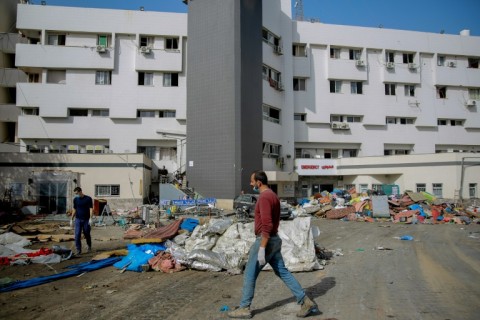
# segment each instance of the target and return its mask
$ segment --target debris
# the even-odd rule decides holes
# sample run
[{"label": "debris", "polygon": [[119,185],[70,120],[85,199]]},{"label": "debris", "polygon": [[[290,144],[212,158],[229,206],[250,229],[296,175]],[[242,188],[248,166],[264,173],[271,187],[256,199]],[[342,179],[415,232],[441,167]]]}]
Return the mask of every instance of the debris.
[{"label": "debris", "polygon": [[382,247],[383,246],[379,246],[375,248],[377,249],[375,250],[394,250],[392,248]]}]

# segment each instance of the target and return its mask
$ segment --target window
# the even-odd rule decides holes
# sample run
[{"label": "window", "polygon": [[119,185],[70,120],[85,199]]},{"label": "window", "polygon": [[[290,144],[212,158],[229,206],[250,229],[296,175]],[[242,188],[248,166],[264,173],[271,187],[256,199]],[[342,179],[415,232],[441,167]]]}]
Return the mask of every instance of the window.
[{"label": "window", "polygon": [[445,60],[446,60],[445,56],[437,56],[437,65],[440,66],[445,66]]},{"label": "window", "polygon": [[179,46],[178,47],[179,39],[177,38],[166,38],[165,41],[165,49],[168,50],[178,50]]},{"label": "window", "polygon": [[50,34],[52,35],[48,35],[48,45],[54,45],[61,46],[65,46],[66,39],[66,35],[64,34]]},{"label": "window", "polygon": [[350,49],[349,52],[349,59],[352,60],[359,60],[361,59],[361,55],[362,51],[358,49]]},{"label": "window", "polygon": [[324,149],[324,158],[327,159],[335,159],[339,157],[339,150],[333,149]]},{"label": "window", "polygon": [[97,44],[97,45],[104,46],[106,49],[108,46],[108,36],[106,35],[98,35]]},{"label": "window", "polygon": [[111,85],[111,71],[96,71],[96,75],[95,82],[96,85]]},{"label": "window", "polygon": [[294,115],[294,120],[299,121],[306,121],[306,114],[301,114],[297,113],[295,114]]},{"label": "window", "polygon": [[478,58],[468,58],[468,68],[479,68],[479,63],[480,59]]},{"label": "window", "polygon": [[400,124],[405,125],[410,124],[414,124],[414,118],[406,118],[400,117],[402,118],[390,117],[386,117],[386,124]]},{"label": "window", "polygon": [[88,115],[88,109],[69,109],[69,116],[80,117],[87,117]]},{"label": "window", "polygon": [[39,83],[40,81],[40,74],[36,73],[28,73],[28,82],[31,83]]},{"label": "window", "polygon": [[407,149],[384,149],[384,154],[385,156],[392,155],[407,155],[411,153],[411,150]]},{"label": "window", "polygon": [[336,80],[330,80],[330,93],[341,93],[341,89],[342,81]]},{"label": "window", "polygon": [[338,48],[330,48],[330,58],[335,59],[339,59],[340,57],[340,49]]},{"label": "window", "polygon": [[174,110],[160,110],[159,113],[159,117],[162,118],[175,118],[176,116],[176,111]]},{"label": "window", "polygon": [[443,192],[443,187],[441,183],[433,183],[432,185],[433,193],[436,197],[440,197],[441,199]]},{"label": "window", "polygon": [[154,42],[154,37],[148,36],[140,36],[140,47],[146,47],[153,48]]},{"label": "window", "polygon": [[99,117],[108,117],[109,115],[109,109],[93,109],[92,112],[92,116]]},{"label": "window", "polygon": [[164,73],[163,82],[163,86],[166,87],[178,87],[178,73]]},{"label": "window", "polygon": [[366,193],[368,190],[368,184],[361,184],[359,185],[360,193]]},{"label": "window", "polygon": [[447,95],[446,97],[447,91],[447,87],[437,87],[437,98],[442,99],[446,99]]},{"label": "window", "polygon": [[155,117],[155,111],[153,110],[137,110],[137,117],[144,118]]},{"label": "window", "polygon": [[412,97],[416,96],[415,95],[415,85],[406,85],[404,86],[405,92],[405,96]]},{"label": "window", "polygon": [[362,94],[363,92],[363,83],[361,82],[351,82],[351,93],[354,94]]},{"label": "window", "polygon": [[269,31],[265,29],[262,30],[262,35],[263,41],[273,46],[279,46],[280,42],[280,38],[275,35]]},{"label": "window", "polygon": [[344,158],[357,157],[357,150],[355,149],[343,149],[343,156]]},{"label": "window", "polygon": [[32,107],[34,108],[30,107],[32,108],[22,108],[22,115],[32,115],[36,116],[39,115],[39,108],[37,107]]},{"label": "window", "polygon": [[[262,68],[262,75],[264,80],[269,81],[271,86],[275,86],[277,82],[281,81],[281,73],[276,70],[269,67],[265,65],[263,65]],[[272,85],[272,80],[274,81],[275,85]]]},{"label": "window", "polygon": [[395,96],[396,94],[395,92],[396,86],[395,84],[387,83],[385,85],[385,95]]},{"label": "window", "polygon": [[478,100],[480,100],[480,88],[470,88],[469,91],[469,99]]},{"label": "window", "polygon": [[264,120],[279,124],[280,122],[280,110],[267,105],[263,105],[262,110],[263,108],[263,118]]},{"label": "window", "polygon": [[158,160],[154,157],[156,157],[156,147],[154,146],[138,146],[137,149],[137,153],[142,153],[146,155],[149,158],[153,160]]},{"label": "window", "polygon": [[395,61],[394,56],[395,58],[395,52],[391,51],[386,51],[385,55],[387,56],[385,58],[387,63],[388,62],[394,63]]},{"label": "window", "polygon": [[450,120],[450,125],[453,126],[461,126],[463,125],[463,121],[461,120]]},{"label": "window", "polygon": [[355,193],[357,192],[353,190],[356,190],[356,185],[354,184],[345,184],[344,187],[344,189],[349,191],[351,190],[355,192]]},{"label": "window", "polygon": [[416,186],[416,191],[417,193],[422,192],[426,192],[426,184],[424,183],[417,183]]},{"label": "window", "polygon": [[403,62],[404,64],[413,63],[414,61],[414,54],[412,53],[403,53]]},{"label": "window", "polygon": [[296,57],[306,57],[307,55],[306,49],[306,45],[304,44],[293,44],[292,47],[292,55]]},{"label": "window", "polygon": [[382,192],[383,194],[383,185],[381,184],[372,184],[372,190],[376,191],[378,194],[378,192]]},{"label": "window", "polygon": [[149,86],[153,86],[153,73],[142,72],[138,72],[138,85]]},{"label": "window", "polygon": [[438,119],[437,121],[437,125],[447,125],[447,120],[443,119]]},{"label": "window", "polygon": [[95,196],[119,196],[120,194],[120,185],[95,185]]},{"label": "window", "polygon": [[351,123],[357,123],[361,122],[361,117],[359,116],[343,116],[343,118],[346,122]]},{"label": "window", "polygon": [[472,198],[477,198],[477,184],[475,183],[470,183],[469,186],[469,197]]},{"label": "window", "polygon": [[26,148],[28,153],[42,153],[42,152],[39,146],[37,145],[27,145]]},{"label": "window", "polygon": [[294,91],[305,91],[305,84],[306,80],[303,78],[293,78],[293,87]]},{"label": "window", "polygon": [[263,143],[263,156],[266,157],[273,158],[277,158],[280,154],[280,152],[281,146],[276,144],[268,143]]}]

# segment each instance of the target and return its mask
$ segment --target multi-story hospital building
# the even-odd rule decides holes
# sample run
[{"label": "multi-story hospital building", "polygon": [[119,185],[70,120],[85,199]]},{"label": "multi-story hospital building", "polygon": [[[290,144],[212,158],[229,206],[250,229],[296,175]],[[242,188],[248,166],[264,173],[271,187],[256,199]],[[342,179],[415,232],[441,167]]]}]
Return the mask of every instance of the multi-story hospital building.
[{"label": "multi-story hospital building", "polygon": [[[257,115],[261,118],[261,160],[273,187],[281,197],[300,197],[335,188],[380,189],[384,185],[396,185],[401,190],[426,191],[441,197],[477,197],[480,177],[480,38],[463,29],[457,35],[326,24],[315,21],[297,21],[292,19],[291,0],[263,0],[261,38],[261,102]],[[164,167],[170,172],[186,172],[187,182],[193,160],[189,159],[187,127],[196,120],[187,118],[187,95],[188,62],[200,63],[209,50],[189,52],[189,14],[141,11],[64,7],[44,5],[18,4],[16,27],[20,36],[15,51],[15,66],[26,75],[16,85],[16,106],[8,105],[12,113],[20,111],[14,130],[19,146],[18,158],[24,153],[73,154],[122,154],[143,153],[153,161],[146,167],[155,185],[159,170]],[[245,183],[237,186],[226,194],[202,188],[197,190],[205,196],[233,199]],[[132,197],[131,187],[127,180],[116,197]],[[113,173],[103,185],[121,184]],[[95,181],[85,187],[95,196]],[[1,105],[0,115],[5,118],[9,111]],[[229,81],[227,73],[223,79],[205,79],[205,81]],[[151,181],[142,181],[146,192]],[[207,121],[204,128],[217,126]],[[248,122],[240,122],[248,130]]]}]

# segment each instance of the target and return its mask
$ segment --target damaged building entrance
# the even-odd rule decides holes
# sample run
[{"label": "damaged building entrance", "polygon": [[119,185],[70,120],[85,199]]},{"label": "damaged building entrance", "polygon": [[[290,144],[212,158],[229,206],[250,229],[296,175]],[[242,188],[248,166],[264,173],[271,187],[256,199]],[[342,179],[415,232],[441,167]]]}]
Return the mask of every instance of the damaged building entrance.
[{"label": "damaged building entrance", "polygon": [[44,182],[39,184],[39,203],[38,207],[39,213],[51,214],[50,213],[62,214],[66,213],[67,203],[67,181],[63,182]]},{"label": "damaged building entrance", "polygon": [[44,214],[65,214],[68,207],[72,207],[73,189],[79,181],[79,174],[71,171],[66,171],[44,170],[46,171],[35,172],[32,180],[34,189],[30,192],[36,200],[38,208],[36,212]]},{"label": "damaged building entrance", "polygon": [[333,192],[334,186],[333,184],[317,184],[313,183],[312,186],[312,195],[315,194],[319,193],[323,191]]}]

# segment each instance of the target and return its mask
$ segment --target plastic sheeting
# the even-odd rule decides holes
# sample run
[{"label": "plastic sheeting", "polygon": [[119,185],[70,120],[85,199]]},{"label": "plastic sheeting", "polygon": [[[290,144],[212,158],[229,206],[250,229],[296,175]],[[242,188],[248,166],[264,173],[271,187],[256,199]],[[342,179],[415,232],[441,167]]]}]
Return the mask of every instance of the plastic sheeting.
[{"label": "plastic sheeting", "polygon": [[40,277],[22,281],[18,281],[6,286],[7,287],[0,288],[0,292],[7,292],[12,291],[18,289],[30,287],[42,284],[51,282],[56,280],[78,275],[82,273],[92,271],[109,266],[120,260],[121,259],[116,257],[106,259],[97,261],[93,261],[72,266],[70,266],[71,270],[61,273],[48,276]]},{"label": "plastic sheeting", "polygon": [[[212,227],[219,221],[212,221],[209,225],[199,226],[193,232],[191,238],[186,240],[185,249],[174,246],[172,254],[178,259],[183,260],[191,269],[214,271],[226,270],[232,273],[240,273],[248,258],[248,253],[252,244],[255,240],[255,236],[253,232],[253,223],[249,223],[245,224],[239,223],[232,224],[220,237],[218,234],[212,234]],[[316,257],[310,217],[299,217],[295,219],[287,221],[281,221],[278,233],[283,242],[282,247],[282,254],[284,258],[286,267],[292,272],[309,271],[322,268]],[[271,267],[265,266],[267,270]],[[222,225],[227,225],[225,221]]]},{"label": "plastic sheeting", "polygon": [[127,246],[128,251],[128,255],[124,257],[113,265],[118,269],[125,269],[131,271],[142,272],[142,265],[148,264],[148,260],[156,255],[158,251],[163,251],[167,248],[162,244],[149,244],[139,245],[131,244]]}]

